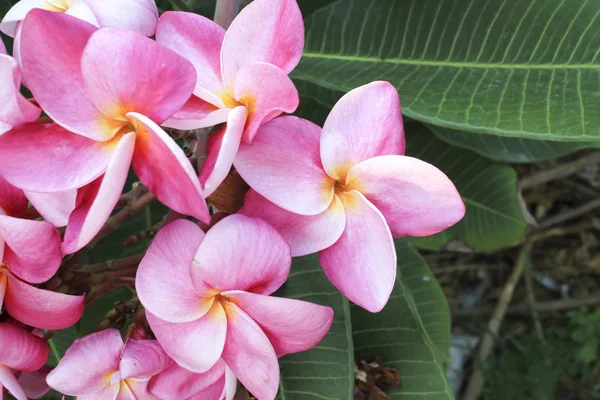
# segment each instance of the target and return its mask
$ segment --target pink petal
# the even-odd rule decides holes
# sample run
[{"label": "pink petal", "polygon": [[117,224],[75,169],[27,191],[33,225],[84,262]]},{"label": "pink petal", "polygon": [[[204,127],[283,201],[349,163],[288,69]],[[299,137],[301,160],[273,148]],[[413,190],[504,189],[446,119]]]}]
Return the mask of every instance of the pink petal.
[{"label": "pink petal", "polygon": [[280,287],[286,280],[291,263],[291,259],[289,247],[281,235],[270,225],[262,220],[239,215],[231,215],[222,220],[209,230],[197,251],[190,272],[195,285],[199,291],[214,290],[224,291],[231,290],[242,290],[267,295],[272,293]]},{"label": "pink petal", "polygon": [[49,329],[54,330],[67,328],[75,324],[81,317],[83,313],[85,300],[83,296],[74,296],[35,288],[4,271],[8,278],[8,285],[6,290],[5,301],[6,309],[11,316],[20,321],[28,325],[42,329]]},{"label": "pink petal", "polygon": [[120,121],[127,122],[129,112],[137,112],[158,123],[163,122],[181,108],[191,96],[196,80],[196,74],[191,64],[176,53],[137,33],[114,28],[103,28],[92,35],[82,55],[81,68],[85,86],[95,106],[109,117]]},{"label": "pink petal", "polygon": [[4,386],[8,392],[14,396],[18,400],[27,400],[27,398],[17,379],[11,370],[7,367],[1,364],[0,365],[0,395],[4,394],[3,393],[2,387]]},{"label": "pink petal", "polygon": [[388,300],[394,285],[396,273],[396,254],[391,232],[382,214],[359,192],[353,191],[345,194],[341,197],[346,211],[346,229],[340,238],[335,244],[319,253],[319,260],[325,273],[334,286],[351,301],[371,312],[378,312],[384,307]]},{"label": "pink petal", "polygon": [[35,284],[46,282],[56,273],[62,261],[61,242],[60,234],[54,226],[47,222],[21,219],[0,215],[0,234],[6,244],[3,262],[16,276],[28,282]]},{"label": "pink petal", "polygon": [[[219,360],[214,366],[205,373],[199,374],[190,371],[174,363],[170,367],[154,377],[150,382],[149,387],[150,391],[161,399],[166,400],[176,400],[187,399],[205,389],[210,388],[213,384],[218,383],[224,378],[225,370],[226,366],[223,360]],[[205,397],[209,400],[213,397]]]},{"label": "pink petal", "polygon": [[184,12],[165,12],[160,18],[156,34],[157,42],[173,50],[190,61],[194,67],[198,77],[194,93],[205,100],[211,102],[209,98],[203,98],[202,93],[208,92],[218,96],[224,89],[220,69],[220,52],[225,33],[224,29],[211,20],[196,14]]},{"label": "pink petal", "polygon": [[26,191],[39,192],[60,192],[79,188],[93,181],[104,173],[111,158],[114,146],[104,143],[95,141],[68,131],[56,124],[28,124],[16,128],[5,134],[0,136],[0,173],[5,179]]},{"label": "pink petal", "polygon": [[95,26],[99,26],[98,21],[92,10],[87,3],[87,0],[72,0],[70,5],[64,14],[70,15],[79,19],[87,22]]},{"label": "pink petal", "polygon": [[289,212],[273,204],[252,189],[245,195],[244,207],[237,212],[240,214],[263,219],[273,226],[286,240],[292,250],[292,257],[296,257],[314,253],[329,247],[337,241],[345,229],[345,213],[342,203],[336,195],[328,210],[313,216],[305,216]]},{"label": "pink petal", "polygon": [[137,134],[137,138],[133,160],[133,168],[139,178],[159,200],[170,208],[179,213],[192,216],[207,223],[210,219],[208,208],[202,195],[201,187],[193,167],[181,148],[161,128],[148,118],[136,113],[128,113],[127,116],[135,126]]},{"label": "pink petal", "polygon": [[180,323],[193,321],[203,316],[212,306],[211,302],[202,301],[191,280],[190,269],[195,253],[204,237],[202,230],[192,222],[182,219],[173,222],[160,230],[145,255],[138,268],[136,279],[136,289],[142,305],[159,318],[168,322]]},{"label": "pink petal", "polygon": [[45,365],[47,361],[49,353],[49,346],[44,340],[30,333],[21,327],[8,323],[0,323],[0,365],[4,365],[14,370],[31,372],[36,371]]},{"label": "pink petal", "polygon": [[75,209],[77,193],[76,189],[71,191],[51,193],[45,193],[25,192],[26,197],[45,220],[57,227],[63,227],[67,225],[71,212]]},{"label": "pink petal", "polygon": [[223,353],[223,358],[238,379],[254,396],[262,400],[274,400],[279,387],[279,366],[276,354],[268,338],[258,325],[240,308],[232,302],[227,302],[227,340]]},{"label": "pink petal", "polygon": [[[24,123],[37,121],[41,111],[38,107],[24,98],[20,93],[21,77],[17,62],[11,57],[4,54],[0,54],[0,81],[3,82],[0,88],[0,102],[3,106],[0,109],[0,120],[3,124],[4,128],[0,127],[0,136],[11,128]],[[3,44],[1,48],[5,50]]]},{"label": "pink petal", "polygon": [[[112,385],[108,385],[102,388],[97,391],[87,394],[83,395],[78,395],[76,400],[117,400],[120,392],[120,382]],[[129,400],[134,400],[132,399],[126,399]]]},{"label": "pink petal", "polygon": [[128,133],[119,140],[104,175],[78,191],[75,210],[71,213],[63,241],[63,253],[70,254],[79,250],[89,243],[96,235],[108,219],[119,199],[128,174],[133,154],[136,138],[135,133]]},{"label": "pink petal", "polygon": [[204,389],[187,399],[188,400],[199,400],[212,399],[223,400],[225,391],[225,379],[223,376],[221,379],[210,386]]},{"label": "pink petal", "polygon": [[96,28],[92,25],[77,18],[61,13],[35,9],[31,11],[23,22],[20,43],[20,55],[23,74],[29,88],[40,105],[53,120],[65,128],[82,136],[104,141],[111,139],[117,129],[107,129],[107,119],[93,104],[87,94],[81,71],[81,58],[88,40]]},{"label": "pink petal", "polygon": [[272,297],[239,291],[226,293],[235,299],[235,303],[255,321],[262,329],[269,339],[278,357],[288,354],[305,351],[315,346],[328,332],[333,322],[333,312],[331,308],[307,302],[291,299]]},{"label": "pink petal", "polygon": [[18,378],[18,382],[27,397],[33,399],[37,399],[47,394],[51,389],[46,382],[46,378],[48,373],[51,369],[48,367],[43,367],[40,370],[32,372],[25,372],[21,374]]},{"label": "pink petal", "polygon": [[218,108],[214,105],[197,97],[193,94],[186,104],[170,118],[161,125],[163,126],[183,130],[189,130],[210,127],[227,121],[230,109],[226,108]]},{"label": "pink petal", "polygon": [[35,8],[42,8],[47,0],[21,0],[16,2],[3,18],[0,26],[0,30],[4,33],[9,36],[14,37],[16,28],[17,22],[22,21],[24,19],[28,12]]},{"label": "pink petal", "polygon": [[301,13],[295,0],[255,0],[241,11],[229,28],[224,39],[221,55],[222,73],[226,88],[232,85],[238,70],[254,62],[264,62],[272,64],[281,69],[287,74],[293,70],[300,60],[304,46],[304,26]]},{"label": "pink petal", "polygon": [[235,375],[228,366],[226,367],[225,376],[225,384],[223,396],[220,398],[223,400],[232,400],[235,396],[237,389],[237,379]]},{"label": "pink petal", "polygon": [[128,340],[122,353],[119,368],[123,380],[130,378],[149,378],[159,373],[167,368],[172,362],[157,341],[153,340],[137,340],[132,339]]},{"label": "pink petal", "polygon": [[140,33],[145,36],[152,36],[155,32],[158,19],[158,12],[154,0],[86,0],[86,2],[93,11],[101,27],[116,27]]},{"label": "pink petal", "polygon": [[299,95],[292,81],[282,70],[271,64],[256,62],[248,65],[237,72],[233,87],[233,92],[236,99],[245,104],[249,109],[248,121],[244,133],[244,142],[252,143],[260,126],[285,112],[290,113],[295,111],[299,103]]},{"label": "pink petal", "polygon": [[203,193],[205,197],[210,196],[218,187],[228,175],[238,151],[247,116],[247,109],[244,107],[237,107],[228,114],[227,124],[211,135],[208,141],[207,157],[200,170],[199,179],[203,189]]},{"label": "pink petal", "polygon": [[[23,192],[9,183],[0,175],[0,210],[0,214],[6,213],[8,215],[17,217],[22,215],[22,213],[26,211],[28,205],[27,200]],[[4,159],[2,159],[3,163]]]},{"label": "pink petal", "polygon": [[119,360],[124,344],[119,331],[115,329],[107,329],[89,335],[83,338],[75,340],[57,366],[47,377],[48,384],[54,389],[60,392],[71,395],[82,395],[94,393],[106,387],[110,382],[110,374],[119,370]]},{"label": "pink petal", "polygon": [[234,164],[243,179],[256,191],[278,206],[294,213],[305,215],[316,215],[326,210],[331,204],[334,194],[334,182],[323,169],[319,153],[319,138],[321,130],[317,125],[299,118],[288,116],[278,118],[262,126],[252,145],[242,144]]},{"label": "pink petal", "polygon": [[172,323],[163,321],[147,311],[147,319],[157,339],[167,354],[181,366],[191,371],[198,373],[206,372],[215,365],[221,356],[226,339],[227,325],[226,315],[220,302],[214,302],[213,306],[206,315],[195,321],[184,323]]},{"label": "pink petal", "polygon": [[404,132],[399,99],[396,89],[388,82],[377,81],[360,87],[351,91],[342,97],[334,107],[324,125],[321,141],[321,157],[325,168],[331,177],[335,179],[343,179],[350,168],[361,161],[377,156],[390,154],[399,155],[404,154],[405,146]]},{"label": "pink petal", "polygon": [[135,400],[139,399],[150,400],[162,400],[149,392],[148,388],[149,378],[145,378],[143,379],[130,379],[127,381],[121,381],[120,386],[120,390],[119,394],[115,400]]},{"label": "pink petal", "polygon": [[[0,37],[0,54],[7,54],[7,51],[2,39]],[[0,29],[1,31],[1,27],[0,25]]]},{"label": "pink petal", "polygon": [[384,215],[394,237],[413,236],[425,236],[435,234],[448,228],[462,219],[465,213],[465,207],[460,195],[450,179],[442,172],[432,165],[412,157],[388,155],[376,157],[362,162],[354,166],[348,173],[347,180],[349,185],[362,193]]}]

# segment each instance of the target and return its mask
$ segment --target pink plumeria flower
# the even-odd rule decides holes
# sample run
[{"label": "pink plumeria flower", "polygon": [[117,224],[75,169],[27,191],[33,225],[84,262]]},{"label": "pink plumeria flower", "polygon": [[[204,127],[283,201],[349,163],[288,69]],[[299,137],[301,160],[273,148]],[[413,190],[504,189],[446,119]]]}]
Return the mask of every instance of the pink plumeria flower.
[{"label": "pink plumeria flower", "polygon": [[76,323],[83,313],[84,296],[73,296],[44,290],[31,286],[49,280],[60,267],[62,256],[60,245],[60,235],[57,229],[47,222],[19,218],[27,208],[27,200],[22,192],[9,184],[0,177],[0,307],[4,304],[9,314],[14,318],[28,325],[43,329],[64,329]]},{"label": "pink plumeria flower", "polygon": [[15,325],[8,323],[0,323],[0,397],[3,394],[5,389],[18,400],[26,400],[36,391],[32,390],[25,391],[21,385],[24,381],[19,381],[15,375],[14,371],[25,372],[33,372],[42,368],[47,361],[49,353],[49,346],[44,340],[28,332],[24,329]]},{"label": "pink plumeria flower", "polygon": [[150,392],[162,400],[232,400],[235,395],[237,387],[237,380],[232,371],[228,368],[223,360],[219,360],[212,368],[205,372],[200,374],[190,371],[174,363],[168,368],[151,379],[148,387]]},{"label": "pink plumeria flower", "polygon": [[225,178],[230,169],[242,138],[245,142],[252,143],[259,126],[283,113],[291,113],[297,108],[299,101],[297,90],[288,75],[300,61],[304,45],[304,28],[301,13],[295,0],[255,0],[242,10],[227,31],[211,20],[195,14],[180,12],[166,12],[160,18],[156,35],[157,41],[189,59],[195,67],[198,77],[193,96],[183,109],[166,122],[166,126],[183,129],[192,129],[207,127],[226,122],[224,126],[212,135],[207,146],[208,156],[200,171],[200,180],[206,196],[210,195]]},{"label": "pink plumeria flower", "polygon": [[222,359],[249,391],[262,400],[274,400],[279,384],[278,356],[307,350],[317,344],[324,336],[332,324],[333,312],[331,308],[301,301],[269,296],[283,284],[288,276],[291,260],[289,246],[274,228],[262,220],[233,214],[223,219],[205,234],[194,223],[184,220],[175,221],[160,231],[140,264],[136,279],[136,288],[141,302],[146,308],[148,321],[156,337],[166,351],[180,366],[197,373],[206,372]]},{"label": "pink plumeria flower", "polygon": [[75,396],[80,400],[95,400],[106,399],[133,400],[137,399],[152,400],[161,400],[149,392],[147,388],[150,378],[167,368],[172,362],[155,340],[137,340],[131,339],[124,343],[118,329],[107,329],[87,336],[73,342],[57,366],[47,377],[47,383],[54,389],[62,393]]},{"label": "pink plumeria flower", "polygon": [[33,9],[42,9],[54,12],[63,13],[85,21],[98,27],[116,27],[134,31],[146,36],[154,35],[158,18],[158,11],[154,0],[21,0],[14,5],[4,17],[0,26],[0,30],[10,36],[15,36],[19,22],[25,19],[26,15]]},{"label": "pink plumeria flower", "polygon": [[4,45],[0,39],[0,102],[2,106],[0,109],[0,135],[8,131],[13,127],[24,123],[36,121],[39,117],[41,113],[41,109],[23,97],[20,92],[21,80],[21,75],[16,61],[11,57],[7,55]]},{"label": "pink plumeria flower", "polygon": [[380,311],[385,305],[392,291],[396,274],[396,254],[392,237],[431,235],[450,227],[463,217],[465,209],[460,196],[451,181],[438,169],[427,163],[404,155],[405,145],[399,98],[394,87],[386,82],[375,82],[350,91],[336,104],[322,129],[308,121],[293,117],[281,117],[263,126],[252,146],[242,145],[235,163],[236,169],[255,191],[248,194],[241,213],[252,216],[261,216],[278,229],[291,245],[293,257],[318,252],[321,265],[331,282],[351,301],[372,312]]},{"label": "pink plumeria flower", "polygon": [[139,178],[159,200],[175,211],[207,222],[210,218],[195,171],[182,150],[159,126],[188,100],[195,86],[196,74],[190,62],[174,52],[139,34],[115,28],[98,29],[87,23],[67,15],[34,9],[23,22],[22,37],[22,68],[30,88],[42,108],[58,124],[24,125],[0,137],[0,172],[9,182],[29,192],[44,193],[67,192],[77,189],[76,209],[71,213],[64,239],[63,250],[66,254],[79,250],[95,236],[110,215],[120,196],[131,164]]}]

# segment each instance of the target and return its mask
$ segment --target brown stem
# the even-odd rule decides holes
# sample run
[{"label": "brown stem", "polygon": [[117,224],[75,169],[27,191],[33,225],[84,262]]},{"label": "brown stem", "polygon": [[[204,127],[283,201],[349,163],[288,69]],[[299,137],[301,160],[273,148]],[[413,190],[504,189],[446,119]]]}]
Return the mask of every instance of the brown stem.
[{"label": "brown stem", "polygon": [[522,189],[526,189],[571,175],[579,171],[588,165],[593,164],[600,163],[600,151],[596,151],[568,163],[562,164],[554,168],[548,169],[526,177],[519,182],[519,187]]},{"label": "brown stem", "polygon": [[240,0],[217,0],[215,12],[214,21],[225,29],[227,29],[235,18],[239,12]]}]

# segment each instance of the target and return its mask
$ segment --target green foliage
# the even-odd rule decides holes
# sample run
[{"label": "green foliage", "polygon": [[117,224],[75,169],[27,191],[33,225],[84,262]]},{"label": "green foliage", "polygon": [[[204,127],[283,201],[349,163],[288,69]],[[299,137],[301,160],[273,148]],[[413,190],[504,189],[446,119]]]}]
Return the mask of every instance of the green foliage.
[{"label": "green foliage", "polygon": [[448,306],[443,293],[425,261],[407,240],[397,240],[398,266],[396,282],[392,295],[386,307],[380,313],[372,314],[356,306],[351,305],[355,355],[361,357],[380,356],[385,365],[399,370],[401,387],[392,389],[387,392],[393,400],[424,398],[431,400],[441,400],[454,399],[445,375],[444,364],[448,357],[450,342],[450,315]]},{"label": "green foliage", "polygon": [[303,59],[293,74],[294,78],[344,92],[374,80],[388,80],[395,84],[401,95],[404,113],[412,118],[444,127],[503,136],[570,141],[596,140],[599,136],[600,98],[596,95],[600,85],[598,74],[600,39],[595,33],[594,22],[600,11],[600,3],[587,1],[541,0],[451,0],[447,1],[399,0],[338,0],[314,12],[306,19],[307,43]]},{"label": "green foliage", "polygon": [[330,399],[352,399],[354,380],[354,369],[352,331],[348,301],[330,283],[321,268],[317,256],[313,255],[294,259],[291,272],[285,285],[274,295],[311,302],[332,307],[335,313],[332,328],[324,339],[314,348],[306,352],[285,356],[280,360],[281,372],[281,381],[278,399],[310,400],[315,398]]}]

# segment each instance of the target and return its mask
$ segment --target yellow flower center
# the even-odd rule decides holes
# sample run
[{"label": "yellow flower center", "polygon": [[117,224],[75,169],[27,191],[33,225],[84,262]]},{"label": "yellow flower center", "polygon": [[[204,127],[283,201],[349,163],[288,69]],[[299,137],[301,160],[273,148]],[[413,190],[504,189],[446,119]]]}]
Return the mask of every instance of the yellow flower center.
[{"label": "yellow flower center", "polygon": [[45,2],[43,6],[43,8],[50,11],[59,12],[65,13],[71,7],[73,0],[45,0]]}]

